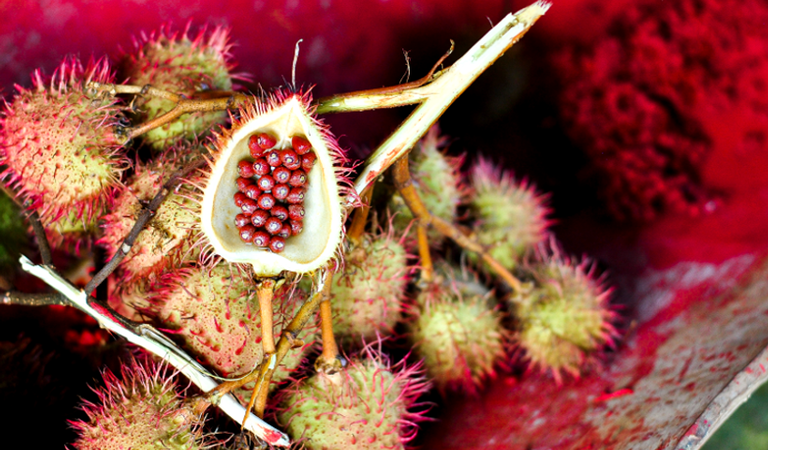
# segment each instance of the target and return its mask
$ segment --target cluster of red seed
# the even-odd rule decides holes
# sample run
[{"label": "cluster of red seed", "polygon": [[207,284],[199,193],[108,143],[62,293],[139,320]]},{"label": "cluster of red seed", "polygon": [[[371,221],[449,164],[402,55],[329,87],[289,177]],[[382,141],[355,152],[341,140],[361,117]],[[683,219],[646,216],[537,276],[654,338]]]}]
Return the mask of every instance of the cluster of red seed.
[{"label": "cluster of red seed", "polygon": [[303,231],[304,200],[309,171],[317,158],[308,140],[298,136],[292,138],[292,148],[274,149],[276,141],[271,135],[260,133],[251,136],[248,142],[250,153],[254,161],[242,160],[238,164],[237,192],[234,196],[234,202],[243,211],[235,217],[235,224],[243,241],[277,253],[283,251],[286,239]]}]

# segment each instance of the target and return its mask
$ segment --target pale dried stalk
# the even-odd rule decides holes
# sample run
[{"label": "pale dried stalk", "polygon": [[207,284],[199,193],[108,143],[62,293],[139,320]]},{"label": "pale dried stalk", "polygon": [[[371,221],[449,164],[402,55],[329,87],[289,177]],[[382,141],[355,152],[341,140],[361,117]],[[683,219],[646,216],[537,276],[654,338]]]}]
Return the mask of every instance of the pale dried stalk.
[{"label": "pale dried stalk", "polygon": [[[23,270],[37,277],[65,296],[73,306],[94,318],[103,327],[121,336],[135,344],[162,358],[182,373],[194,384],[205,392],[209,392],[217,386],[216,380],[207,375],[206,370],[180,349],[168,338],[150,326],[144,325],[133,326],[119,321],[109,314],[92,307],[86,292],[79,290],[49,267],[33,264],[26,256],[21,256],[19,260]],[[280,446],[289,446],[290,442],[288,436],[260,419],[252,417],[243,426],[260,438],[273,445]],[[245,414],[245,409],[231,394],[222,397],[217,406],[238,423],[242,424]]]}]

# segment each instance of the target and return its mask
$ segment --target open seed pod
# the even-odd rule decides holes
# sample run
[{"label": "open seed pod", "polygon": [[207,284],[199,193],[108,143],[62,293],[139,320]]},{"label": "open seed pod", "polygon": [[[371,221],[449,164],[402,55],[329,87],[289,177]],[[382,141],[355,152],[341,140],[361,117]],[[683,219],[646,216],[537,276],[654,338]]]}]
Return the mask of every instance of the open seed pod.
[{"label": "open seed pod", "polygon": [[201,228],[216,253],[231,263],[249,263],[258,277],[276,276],[283,271],[307,273],[320,267],[333,257],[342,237],[342,207],[337,166],[343,157],[340,149],[326,128],[311,115],[309,95],[279,92],[262,99],[256,99],[241,110],[241,118],[233,121],[232,128],[215,137],[210,171],[201,202]]}]

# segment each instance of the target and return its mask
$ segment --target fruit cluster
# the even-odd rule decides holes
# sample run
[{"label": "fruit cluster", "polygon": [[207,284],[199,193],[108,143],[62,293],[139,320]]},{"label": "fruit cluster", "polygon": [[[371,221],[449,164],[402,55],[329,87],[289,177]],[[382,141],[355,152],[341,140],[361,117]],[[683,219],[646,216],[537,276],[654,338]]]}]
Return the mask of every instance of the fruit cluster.
[{"label": "fruit cluster", "polygon": [[308,179],[308,174],[317,159],[310,144],[304,137],[294,136],[291,141],[291,148],[275,149],[276,139],[265,132],[251,135],[248,143],[250,154],[255,161],[243,160],[238,163],[237,192],[234,196],[234,203],[243,211],[235,217],[235,224],[243,241],[277,253],[282,252],[285,246],[285,240],[302,232],[305,212],[304,202]]}]

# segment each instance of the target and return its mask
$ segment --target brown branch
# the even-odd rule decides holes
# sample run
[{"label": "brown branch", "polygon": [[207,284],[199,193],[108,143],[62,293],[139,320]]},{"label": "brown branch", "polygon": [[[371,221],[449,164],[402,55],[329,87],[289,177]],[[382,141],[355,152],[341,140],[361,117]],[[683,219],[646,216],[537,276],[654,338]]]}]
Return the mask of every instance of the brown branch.
[{"label": "brown branch", "polygon": [[143,230],[151,218],[155,216],[157,210],[163,202],[181,180],[189,173],[205,164],[205,160],[197,159],[172,175],[168,181],[163,185],[159,192],[146,206],[141,212],[130,232],[109,262],[98,272],[94,276],[89,282],[84,289],[88,293],[92,292],[116,269],[132,248],[138,236]]},{"label": "brown branch", "polygon": [[59,293],[25,293],[13,291],[4,292],[0,298],[0,304],[31,306],[46,306],[50,305],[73,306],[73,305],[66,297]]},{"label": "brown branch", "polygon": [[427,228],[418,223],[417,226],[418,249],[420,260],[420,265],[422,269],[421,276],[422,281],[428,283],[433,280],[433,272],[434,272],[427,232]]},{"label": "brown branch", "polygon": [[347,231],[347,236],[351,242],[357,246],[361,244],[361,238],[365,228],[368,218],[370,209],[370,205],[373,192],[373,186],[369,186],[364,192],[361,197],[361,199],[363,206],[356,208],[353,214],[353,218]]},{"label": "brown branch", "polygon": [[43,265],[53,267],[53,263],[51,254],[51,250],[47,238],[46,233],[39,215],[37,211],[30,211],[27,215],[28,220],[32,227],[39,250]]},{"label": "brown branch", "polygon": [[453,225],[429,213],[423,203],[413,184],[408,166],[408,156],[404,155],[392,167],[394,182],[404,201],[414,215],[419,221],[418,226],[423,227],[433,226],[437,230],[463,248],[479,254],[485,263],[489,265],[516,293],[524,290],[523,283],[491,256],[481,244],[466,235]]},{"label": "brown branch", "polygon": [[[222,383],[204,395],[213,403],[222,396],[251,382],[257,381],[256,389],[268,388],[275,370],[279,366],[289,350],[296,347],[297,336],[319,306],[322,299],[322,292],[317,292],[304,302],[293,319],[283,330],[276,347],[274,368],[268,369],[269,361],[263,361],[258,372],[254,371],[240,379]],[[245,416],[245,421],[249,412],[254,407],[254,398],[256,394],[255,389],[247,408],[248,412]],[[325,278],[332,277],[332,269],[328,268],[323,275]]]},{"label": "brown branch", "polygon": [[330,300],[331,296],[332,280],[332,276],[326,276],[323,281],[322,296],[320,304],[320,315],[322,342],[322,351],[315,363],[315,370],[330,374],[336,373],[342,369],[342,365],[339,359],[339,354],[333,330],[332,312]]}]

